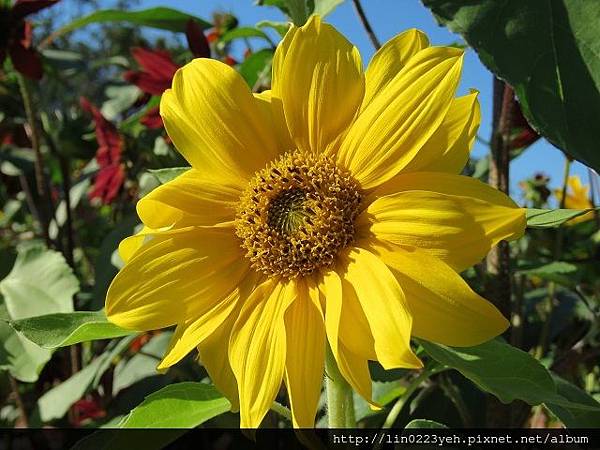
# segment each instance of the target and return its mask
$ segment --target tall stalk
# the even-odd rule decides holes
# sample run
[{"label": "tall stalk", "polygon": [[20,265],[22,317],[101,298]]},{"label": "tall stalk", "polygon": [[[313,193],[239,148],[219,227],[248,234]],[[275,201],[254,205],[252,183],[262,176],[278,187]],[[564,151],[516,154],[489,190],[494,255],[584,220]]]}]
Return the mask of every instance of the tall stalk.
[{"label": "tall stalk", "polygon": [[341,374],[331,350],[328,345],[326,360],[326,384],[327,402],[328,424],[328,428],[356,428],[356,422],[352,389]]}]

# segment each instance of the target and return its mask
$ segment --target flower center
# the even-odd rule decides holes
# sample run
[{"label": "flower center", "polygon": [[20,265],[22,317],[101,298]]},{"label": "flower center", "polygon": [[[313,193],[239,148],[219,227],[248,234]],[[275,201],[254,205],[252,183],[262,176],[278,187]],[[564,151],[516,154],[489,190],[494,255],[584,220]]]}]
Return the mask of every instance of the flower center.
[{"label": "flower center", "polygon": [[358,183],[346,171],[336,167],[332,159],[324,156],[306,155],[298,151],[285,154],[255,175],[241,197],[236,216],[236,234],[240,239],[253,268],[269,276],[281,276],[285,278],[308,275],[316,270],[332,266],[339,251],[353,241],[354,221],[358,213],[361,196]]}]

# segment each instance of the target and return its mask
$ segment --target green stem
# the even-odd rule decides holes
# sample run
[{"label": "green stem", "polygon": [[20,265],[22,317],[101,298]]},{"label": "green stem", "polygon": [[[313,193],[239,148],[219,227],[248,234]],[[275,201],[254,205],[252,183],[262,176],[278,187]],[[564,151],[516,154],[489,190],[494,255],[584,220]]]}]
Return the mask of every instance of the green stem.
[{"label": "green stem", "polygon": [[356,423],[353,399],[353,393],[351,388],[341,374],[331,350],[328,345],[326,359],[326,382],[327,400],[328,422],[329,428],[356,428]]},{"label": "green stem", "polygon": [[[556,298],[556,293],[557,287],[555,281],[550,281],[548,285],[548,296],[543,311],[545,314],[544,324],[540,335],[538,347],[535,352],[535,356],[539,358],[543,357],[547,350],[549,345],[550,325],[553,315]],[[561,192],[562,196],[560,201],[559,208],[565,208],[571,164],[571,159],[566,156],[563,175],[563,183]],[[554,261],[560,261],[562,254],[564,228],[559,227],[556,232],[554,251]]]},{"label": "green stem", "polygon": [[292,414],[290,410],[288,408],[281,404],[276,401],[274,401],[270,409],[289,421],[292,422]]},{"label": "green stem", "polygon": [[423,370],[409,385],[404,393],[400,397],[396,402],[390,411],[381,429],[390,429],[396,421],[399,415],[407,401],[421,384],[425,380],[435,372],[428,370]]}]

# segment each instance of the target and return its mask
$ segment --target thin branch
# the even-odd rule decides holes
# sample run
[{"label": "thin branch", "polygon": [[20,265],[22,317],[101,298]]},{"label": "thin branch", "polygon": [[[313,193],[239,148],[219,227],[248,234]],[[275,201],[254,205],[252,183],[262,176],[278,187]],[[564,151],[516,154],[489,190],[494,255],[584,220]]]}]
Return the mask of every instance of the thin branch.
[{"label": "thin branch", "polygon": [[10,382],[12,391],[14,396],[15,402],[20,414],[21,423],[24,428],[28,428],[29,426],[28,416],[23,402],[19,392],[18,384],[15,378],[11,375],[9,375]]},{"label": "thin branch", "polygon": [[[491,153],[488,183],[508,195],[509,189],[509,167],[510,159],[509,154],[510,140],[515,104],[514,92],[512,88],[496,78],[494,80],[493,129],[491,139]],[[487,269],[490,276],[486,287],[487,295],[506,317],[510,316],[511,312],[510,250],[507,242],[501,241],[489,254],[487,260]]]},{"label": "thin branch", "polygon": [[353,0],[353,4],[361,22],[368,36],[377,51],[381,46],[381,45],[370,24],[361,5],[360,0]]},{"label": "thin branch", "polygon": [[42,203],[38,209],[38,215],[44,239],[48,248],[52,247],[49,233],[49,212],[51,209],[51,199],[49,194],[47,181],[45,175],[43,157],[41,150],[40,133],[34,102],[31,93],[29,85],[29,81],[19,74],[17,76],[28,124],[27,130],[29,139],[30,139],[35,156],[35,174],[37,190],[39,196]]}]

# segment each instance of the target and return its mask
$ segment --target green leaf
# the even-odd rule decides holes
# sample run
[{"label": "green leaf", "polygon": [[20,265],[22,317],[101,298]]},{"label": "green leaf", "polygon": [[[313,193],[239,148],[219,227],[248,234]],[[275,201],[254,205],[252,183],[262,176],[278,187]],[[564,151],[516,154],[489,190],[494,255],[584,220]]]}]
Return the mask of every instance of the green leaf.
[{"label": "green leaf", "polygon": [[544,403],[550,403],[565,407],[589,411],[600,411],[594,406],[573,402],[559,394],[551,374],[541,363],[528,353],[514,347],[499,339],[495,339],[474,347],[454,348],[421,340],[417,340],[432,358],[442,364],[455,369],[478,386],[481,390],[491,393],[504,403],[510,403],[515,400],[522,400],[531,405],[538,405]]},{"label": "green leaf", "polygon": [[423,419],[414,419],[407,424],[405,428],[408,429],[442,429],[449,428],[445,425],[435,421]]},{"label": "green leaf", "polygon": [[419,340],[425,351],[434,359],[439,362],[455,369],[476,384],[480,389],[493,394],[506,404],[520,398],[531,405],[537,405],[556,395],[556,387],[550,374],[541,363],[527,353],[515,348],[500,340],[492,340],[478,346],[463,348],[454,348]]},{"label": "green leaf", "polygon": [[[551,403],[547,403],[546,407],[562,421],[567,428],[600,428],[600,410],[591,412],[575,408],[564,407]],[[586,392],[554,374],[553,378],[557,387],[558,393],[571,402],[587,405],[593,407],[600,408],[600,404],[591,396]]]},{"label": "green leaf", "polygon": [[38,400],[36,410],[33,415],[43,423],[63,417],[71,406],[83,396],[91,385],[99,368],[100,368],[107,356],[104,354],[71,377],[45,393]]},{"label": "green leaf", "polygon": [[10,273],[0,283],[0,293],[3,297],[3,302],[0,307],[0,331],[0,369],[9,370],[14,377],[25,382],[35,382],[40,372],[51,356],[51,352],[38,346],[16,332],[3,320],[20,320],[35,316],[60,312],[73,312],[72,296],[78,291],[78,281],[60,253],[34,245],[30,246],[19,248],[15,263]]},{"label": "green leaf", "polygon": [[597,148],[600,141],[600,129],[597,125],[597,119],[600,115],[600,27],[600,1],[562,0],[549,1],[495,0],[424,0],[424,5],[431,9],[438,21],[463,37],[477,52],[483,63],[500,78],[507,81],[515,90],[526,118],[544,137],[573,157],[600,171],[600,153]]},{"label": "green leaf", "polygon": [[112,420],[101,427],[110,429],[101,429],[87,436],[76,443],[70,450],[129,450],[133,449],[156,450],[164,450],[169,444],[189,431],[186,429],[165,429],[148,433],[141,431],[126,433],[115,433],[112,428],[118,427],[119,421]]},{"label": "green leaf", "polygon": [[190,169],[190,167],[178,167],[174,168],[169,168],[161,169],[149,170],[150,173],[156,177],[158,181],[162,184],[166,183],[174,179],[178,176],[184,173]]},{"label": "green leaf", "polygon": [[261,30],[257,28],[253,27],[239,27],[231,30],[224,34],[221,38],[221,42],[227,43],[232,41],[236,39],[245,38],[262,38],[271,44],[271,40],[267,34]]},{"label": "green leaf", "polygon": [[517,273],[529,276],[536,276],[545,280],[553,281],[566,286],[571,286],[575,284],[573,276],[578,270],[577,266],[573,264],[561,261],[555,261],[550,263],[531,268],[518,270]]},{"label": "green leaf", "polygon": [[142,92],[136,85],[111,85],[106,88],[105,93],[108,98],[109,99],[102,104],[101,112],[107,120],[112,121],[118,119],[121,114],[133,106],[136,101],[140,98]]},{"label": "green leaf", "polygon": [[276,7],[279,9],[285,14],[292,19],[293,23],[297,26],[301,26],[305,23],[312,13],[314,9],[315,3],[313,0],[257,0],[257,5],[272,6]]},{"label": "green leaf", "polygon": [[159,363],[162,359],[172,336],[172,332],[166,331],[151,338],[149,342],[143,346],[143,352],[137,353],[127,360],[121,360],[115,367],[113,379],[113,396],[117,396],[118,392],[149,376],[159,375],[156,368]]},{"label": "green leaf", "polygon": [[52,349],[71,345],[76,343],[94,340],[115,338],[137,333],[133,331],[123,329],[108,321],[104,311],[78,311],[70,313],[60,313],[34,317],[10,322],[10,326],[31,341],[43,348]]},{"label": "green leaf", "polygon": [[268,85],[270,81],[271,65],[274,52],[270,49],[264,49],[252,54],[239,65],[239,72],[246,81],[250,88],[254,89],[258,85]]},{"label": "green leaf", "polygon": [[590,209],[583,210],[565,209],[556,209],[552,210],[548,209],[536,209],[530,208],[526,210],[527,226],[530,228],[556,228],[569,220],[591,211]]},{"label": "green leaf", "polygon": [[256,26],[258,28],[271,28],[275,30],[281,37],[284,37],[290,27],[289,23],[285,22],[281,22],[266,20],[264,20],[257,23]]},{"label": "green leaf", "polygon": [[230,403],[211,385],[195,382],[183,382],[170,385],[150,395],[137,407],[132,410],[122,424],[120,428],[193,428],[212,418],[229,411]]},{"label": "green leaf", "polygon": [[[406,392],[406,386],[400,381],[381,382],[377,381],[372,381],[372,399],[378,404],[382,406],[388,405]],[[356,421],[360,421],[367,417],[378,414],[381,414],[385,410],[373,410],[371,406],[358,393],[353,393],[354,401]]]},{"label": "green leaf", "polygon": [[[0,370],[8,370],[12,376],[21,381],[31,383],[37,381],[39,374],[45,365],[49,360],[52,354],[49,350],[41,348],[17,333],[4,320],[0,320]],[[2,303],[0,306],[5,312],[5,307]]]},{"label": "green leaf", "polygon": [[191,19],[195,21],[204,29],[211,28],[211,24],[195,16],[184,13],[175,9],[164,7],[157,7],[136,11],[128,11],[112,9],[106,9],[97,11],[73,21],[53,33],[49,39],[54,39],[59,36],[73,31],[77,29],[94,23],[111,22],[125,22],[139,26],[144,26],[177,32],[185,32],[186,23]]},{"label": "green leaf", "polygon": [[14,320],[58,312],[73,312],[72,296],[79,290],[79,282],[61,254],[55,251],[46,249],[40,246],[31,246],[18,251],[18,255],[12,270],[6,278],[0,282],[0,292],[4,297],[9,316]]},{"label": "green leaf", "polygon": [[324,17],[329,14],[338,6],[344,2],[344,0],[314,0],[315,7],[314,8],[313,14],[318,15]]}]

